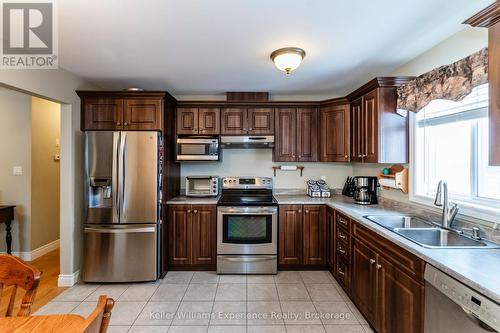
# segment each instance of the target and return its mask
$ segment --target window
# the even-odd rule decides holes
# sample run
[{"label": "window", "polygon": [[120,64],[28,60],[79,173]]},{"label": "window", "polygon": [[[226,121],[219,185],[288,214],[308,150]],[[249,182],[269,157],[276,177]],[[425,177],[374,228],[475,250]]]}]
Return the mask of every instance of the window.
[{"label": "window", "polygon": [[435,100],[415,115],[414,120],[413,162],[414,174],[413,199],[429,199],[434,198],[438,182],[442,180],[447,181],[449,189],[450,199],[463,205],[496,212],[500,211],[500,166],[488,166],[488,84],[477,87],[463,100],[459,102],[444,100]]}]

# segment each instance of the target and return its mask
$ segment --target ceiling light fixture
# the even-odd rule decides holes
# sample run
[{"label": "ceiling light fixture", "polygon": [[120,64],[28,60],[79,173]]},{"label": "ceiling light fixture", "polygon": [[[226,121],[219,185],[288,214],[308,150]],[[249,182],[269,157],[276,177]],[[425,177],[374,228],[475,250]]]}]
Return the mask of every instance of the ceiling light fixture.
[{"label": "ceiling light fixture", "polygon": [[270,54],[271,59],[279,70],[283,71],[287,74],[291,74],[289,73],[297,68],[298,68],[306,54],[304,50],[300,48],[294,47],[287,47],[276,50]]}]

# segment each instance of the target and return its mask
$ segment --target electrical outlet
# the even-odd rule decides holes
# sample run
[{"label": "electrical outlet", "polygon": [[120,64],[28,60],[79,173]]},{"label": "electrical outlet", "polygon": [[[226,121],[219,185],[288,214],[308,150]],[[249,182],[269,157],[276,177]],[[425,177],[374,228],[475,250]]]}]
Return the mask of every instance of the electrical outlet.
[{"label": "electrical outlet", "polygon": [[22,166],[13,166],[12,170],[12,174],[15,176],[21,176],[23,175],[23,171]]}]

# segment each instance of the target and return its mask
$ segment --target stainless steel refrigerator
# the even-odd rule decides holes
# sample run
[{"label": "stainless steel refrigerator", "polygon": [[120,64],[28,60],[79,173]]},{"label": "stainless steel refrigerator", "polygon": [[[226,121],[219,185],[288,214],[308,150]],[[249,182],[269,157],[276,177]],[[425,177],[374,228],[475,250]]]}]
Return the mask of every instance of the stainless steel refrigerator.
[{"label": "stainless steel refrigerator", "polygon": [[160,134],[156,132],[126,132],[93,131],[86,132],[85,145],[85,169],[86,185],[85,202],[84,245],[83,280],[87,282],[127,282],[156,280],[158,276],[158,239],[160,220],[161,170],[159,156]]}]

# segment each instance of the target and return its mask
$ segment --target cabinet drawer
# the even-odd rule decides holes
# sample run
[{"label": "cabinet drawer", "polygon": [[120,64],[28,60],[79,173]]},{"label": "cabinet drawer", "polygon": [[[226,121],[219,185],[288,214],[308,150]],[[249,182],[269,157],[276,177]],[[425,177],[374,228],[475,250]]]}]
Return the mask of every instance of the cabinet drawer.
[{"label": "cabinet drawer", "polygon": [[338,227],[339,226],[343,228],[347,231],[349,232],[351,230],[350,228],[351,224],[351,220],[343,214],[337,213],[336,219],[336,223]]},{"label": "cabinet drawer", "polygon": [[348,245],[349,244],[345,242],[338,239],[336,241],[336,254],[339,259],[349,262],[350,256],[350,250]]},{"label": "cabinet drawer", "polygon": [[344,289],[344,290],[349,291],[350,289],[350,269],[349,264],[345,261],[341,260],[337,260],[336,268],[336,272],[337,280],[339,283]]},{"label": "cabinet drawer", "polygon": [[337,227],[337,239],[344,242],[349,243],[349,235],[343,228],[339,227]]}]

